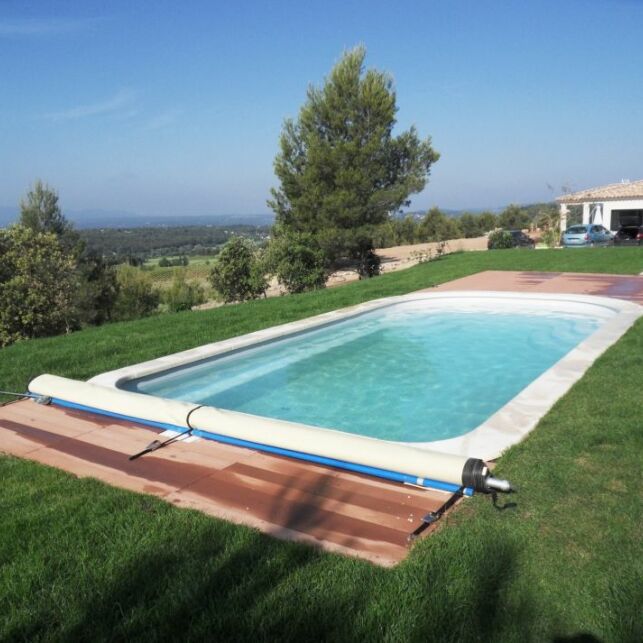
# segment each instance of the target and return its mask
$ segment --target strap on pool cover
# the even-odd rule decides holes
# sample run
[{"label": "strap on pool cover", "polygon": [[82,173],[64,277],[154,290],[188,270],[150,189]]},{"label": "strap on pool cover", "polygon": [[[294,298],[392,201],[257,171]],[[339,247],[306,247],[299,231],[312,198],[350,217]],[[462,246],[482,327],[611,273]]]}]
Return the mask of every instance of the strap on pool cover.
[{"label": "strap on pool cover", "polygon": [[421,523],[407,538],[407,542],[411,543],[423,532],[429,527],[440,519],[446,511],[452,507],[464,494],[466,488],[462,487],[457,491],[438,509],[430,512],[423,517]]},{"label": "strap on pool cover", "polygon": [[132,455],[127,458],[131,461],[136,459],[146,454],[150,453],[178,440],[183,437],[191,434],[194,429],[190,423],[190,418],[193,412],[194,412],[203,406],[202,404],[191,409],[188,413],[185,420],[188,427],[188,429],[163,441],[155,440],[150,443],[142,450]]}]

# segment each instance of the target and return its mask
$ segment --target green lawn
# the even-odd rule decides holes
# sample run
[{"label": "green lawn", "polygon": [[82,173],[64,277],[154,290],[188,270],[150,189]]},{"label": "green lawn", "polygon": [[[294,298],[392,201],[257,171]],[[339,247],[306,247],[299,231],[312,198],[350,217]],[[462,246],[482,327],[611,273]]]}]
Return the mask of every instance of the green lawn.
[{"label": "green lawn", "polygon": [[[391,570],[274,539],[194,512],[179,510],[156,499],[110,488],[94,480],[78,480],[59,471],[7,457],[0,458],[0,640],[43,639],[61,640],[184,639],[458,641],[593,640],[578,638],[583,633],[608,641],[642,641],[640,607],[643,603],[640,488],[643,346],[643,320],[611,347],[523,442],[502,456],[496,473],[511,480],[521,491],[508,500],[517,504],[500,512],[483,496],[474,497],[449,516],[439,533],[418,543],[404,563]],[[403,293],[487,269],[560,270],[635,274],[643,270],[641,250],[608,248],[574,251],[506,251],[461,254],[369,281],[310,294],[259,301],[197,313],[184,313],[90,329],[67,336],[21,343],[0,351],[0,388],[23,389],[31,376],[47,371],[79,378],[170,352],[382,296]]]}]

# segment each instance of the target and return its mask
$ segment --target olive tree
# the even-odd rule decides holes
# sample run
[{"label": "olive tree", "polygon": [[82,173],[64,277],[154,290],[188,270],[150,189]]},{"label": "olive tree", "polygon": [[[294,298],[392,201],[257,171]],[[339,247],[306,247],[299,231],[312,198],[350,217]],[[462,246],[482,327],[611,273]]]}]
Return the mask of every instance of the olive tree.
[{"label": "olive tree", "polygon": [[76,262],[74,256],[60,245],[55,234],[35,231],[24,226],[17,225],[0,230],[0,346],[5,346],[18,340],[58,334],[71,330],[75,325],[75,309],[74,300],[78,280],[75,272]]}]

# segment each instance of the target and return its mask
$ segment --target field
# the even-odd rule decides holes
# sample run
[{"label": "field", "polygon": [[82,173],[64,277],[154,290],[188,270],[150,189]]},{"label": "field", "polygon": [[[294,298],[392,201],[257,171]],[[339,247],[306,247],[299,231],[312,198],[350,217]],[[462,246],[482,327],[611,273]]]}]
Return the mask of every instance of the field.
[{"label": "field", "polygon": [[[175,266],[163,267],[158,265],[161,258],[156,258],[146,261],[142,267],[152,278],[154,285],[162,289],[170,286],[174,277],[178,273],[182,273],[188,281],[196,281],[204,287],[210,288],[209,275],[211,271],[213,262],[215,261],[214,256],[192,256],[188,257],[189,263],[187,266]],[[169,259],[176,259],[179,257],[166,257]]]},{"label": "field", "polygon": [[[520,492],[503,508],[495,508],[487,497],[476,496],[451,514],[438,532],[416,544],[406,562],[391,570],[268,537],[255,531],[170,506],[160,500],[115,489],[90,479],[79,480],[62,472],[10,457],[0,457],[0,606],[0,640],[228,639],[232,640],[479,641],[571,640],[638,641],[643,638],[641,623],[642,582],[640,480],[643,350],[643,319],[638,322],[546,415],[532,435],[501,457],[495,473],[516,483]],[[23,390],[30,378],[45,371],[83,379],[109,369],[382,296],[400,294],[488,269],[593,272],[637,274],[643,270],[643,253],[637,248],[573,251],[500,251],[457,254],[367,281],[302,295],[274,298],[205,311],[180,313],[89,329],[71,335],[19,343],[0,351],[0,388]]]}]

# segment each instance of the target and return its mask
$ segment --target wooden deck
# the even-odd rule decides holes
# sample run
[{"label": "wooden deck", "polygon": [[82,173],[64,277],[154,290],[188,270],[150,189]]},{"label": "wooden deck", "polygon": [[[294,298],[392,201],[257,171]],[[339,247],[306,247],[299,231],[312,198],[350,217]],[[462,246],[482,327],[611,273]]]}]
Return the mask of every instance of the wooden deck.
[{"label": "wooden deck", "polygon": [[496,271],[484,271],[470,276],[442,284],[427,291],[480,290],[543,293],[561,293],[594,295],[628,300],[643,305],[643,276],[632,276],[588,273]]},{"label": "wooden deck", "polygon": [[158,437],[158,432],[147,427],[87,413],[22,401],[0,407],[0,451],[59,468],[81,477],[93,477],[115,486],[160,497],[178,506],[197,509],[214,516],[253,527],[282,539],[304,541],[330,550],[364,558],[381,565],[394,565],[408,554],[408,535],[422,525],[421,517],[440,508],[451,495],[402,485],[201,439],[177,442],[133,461],[127,459]]}]

